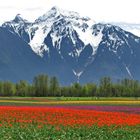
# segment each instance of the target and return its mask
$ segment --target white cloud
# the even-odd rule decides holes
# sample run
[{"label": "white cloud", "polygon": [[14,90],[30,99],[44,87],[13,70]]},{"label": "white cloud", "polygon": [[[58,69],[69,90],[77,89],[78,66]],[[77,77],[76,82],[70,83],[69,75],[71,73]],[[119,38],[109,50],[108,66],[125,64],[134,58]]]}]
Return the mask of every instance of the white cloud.
[{"label": "white cloud", "polygon": [[19,13],[23,15],[23,17],[28,19],[29,20],[34,20],[34,19],[48,11],[51,7],[56,6],[63,9],[75,11],[79,12],[82,15],[88,16],[92,18],[96,21],[100,21],[111,22],[111,21],[116,22],[123,22],[140,23],[140,10],[139,6],[140,4],[140,0],[0,0],[0,23],[12,19],[15,15]]}]

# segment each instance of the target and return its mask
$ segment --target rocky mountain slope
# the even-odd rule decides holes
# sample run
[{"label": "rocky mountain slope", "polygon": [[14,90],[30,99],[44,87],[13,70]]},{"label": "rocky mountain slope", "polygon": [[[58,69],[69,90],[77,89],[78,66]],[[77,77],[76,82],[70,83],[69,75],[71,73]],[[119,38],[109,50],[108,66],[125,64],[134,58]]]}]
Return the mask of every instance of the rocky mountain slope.
[{"label": "rocky mountain slope", "polygon": [[42,16],[41,16],[32,23],[24,19],[18,14],[14,20],[4,23],[0,29],[0,46],[1,50],[0,55],[0,63],[1,67],[0,74],[1,79],[17,80],[21,79],[31,80],[31,77],[38,73],[46,73],[57,76],[60,80],[62,84],[69,84],[78,81],[82,83],[96,81],[100,78],[105,76],[109,76],[115,79],[120,79],[125,77],[130,78],[136,79],[140,79],[139,73],[140,69],[140,38],[120,28],[120,27],[109,24],[105,24],[97,23],[93,20],[87,17],[81,17],[78,13],[69,11],[64,11],[54,6],[53,8]]}]

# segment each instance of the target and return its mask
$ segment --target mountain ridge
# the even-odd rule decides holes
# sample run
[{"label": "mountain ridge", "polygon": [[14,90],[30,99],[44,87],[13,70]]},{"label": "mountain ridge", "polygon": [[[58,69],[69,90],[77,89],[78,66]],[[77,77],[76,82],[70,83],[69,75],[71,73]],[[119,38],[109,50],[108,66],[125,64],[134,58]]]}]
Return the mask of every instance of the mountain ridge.
[{"label": "mountain ridge", "polygon": [[[100,78],[104,76],[110,76],[116,79],[120,79],[123,77],[134,79],[140,79],[138,72],[140,69],[139,64],[140,42],[140,38],[136,36],[131,33],[124,30],[117,26],[109,24],[97,23],[91,19],[87,17],[81,17],[78,13],[74,12],[65,11],[60,9],[54,6],[53,8],[42,16],[41,16],[33,22],[29,22],[21,17],[19,14],[12,21],[4,23],[1,27],[16,36],[20,38],[32,51],[34,53],[43,61],[46,63],[39,67],[43,67],[43,71],[51,75],[56,75],[60,79],[63,84],[69,84],[78,81],[82,83],[96,81]],[[26,64],[29,66],[31,62]],[[15,45],[13,43],[11,46]]]}]

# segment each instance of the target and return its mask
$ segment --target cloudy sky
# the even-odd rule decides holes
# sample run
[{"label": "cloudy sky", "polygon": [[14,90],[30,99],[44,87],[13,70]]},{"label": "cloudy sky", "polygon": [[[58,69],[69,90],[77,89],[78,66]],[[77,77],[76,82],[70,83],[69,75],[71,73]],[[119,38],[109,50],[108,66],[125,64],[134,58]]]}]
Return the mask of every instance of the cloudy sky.
[{"label": "cloudy sky", "polygon": [[0,0],[0,24],[4,22],[14,18],[15,15],[20,13],[22,16],[30,21],[34,20],[39,16],[47,12],[51,7],[56,6],[60,8],[65,10],[69,10],[78,12],[82,15],[91,17],[94,20],[98,22],[121,22],[136,23],[140,23],[140,0]]}]

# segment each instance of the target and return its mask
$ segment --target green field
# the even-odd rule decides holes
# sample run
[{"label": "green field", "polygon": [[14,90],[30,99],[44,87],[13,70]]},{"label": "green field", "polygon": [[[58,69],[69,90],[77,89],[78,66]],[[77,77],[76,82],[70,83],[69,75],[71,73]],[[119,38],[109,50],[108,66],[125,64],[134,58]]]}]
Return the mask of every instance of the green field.
[{"label": "green field", "polygon": [[31,101],[38,100],[36,101],[43,100],[48,100],[53,101],[51,100],[56,101],[69,101],[67,100],[75,101],[82,100],[86,101],[95,100],[100,100],[104,101],[105,100],[109,100],[113,101],[118,100],[118,101],[122,100],[125,101],[123,100],[127,101],[140,100],[140,97],[134,98],[136,97],[15,97],[11,96],[13,97],[0,97],[0,100],[26,100],[24,101],[31,100]]},{"label": "green field", "polygon": [[132,105],[139,106],[140,104],[140,98],[133,98],[115,97],[108,97],[110,98],[104,97],[106,98],[102,97],[99,98],[95,97],[0,97],[0,105],[32,105],[30,106],[39,105],[57,105],[87,105],[91,104],[92,105]]},{"label": "green field", "polygon": [[128,127],[120,128],[108,127],[104,127],[100,128],[96,126],[94,126],[91,128],[81,127],[83,128],[61,128],[61,130],[57,130],[56,128],[52,127],[37,128],[36,126],[30,126],[27,128],[22,128],[18,126],[15,126],[11,127],[0,127],[0,140],[139,140],[140,138],[140,128],[138,127]]}]

